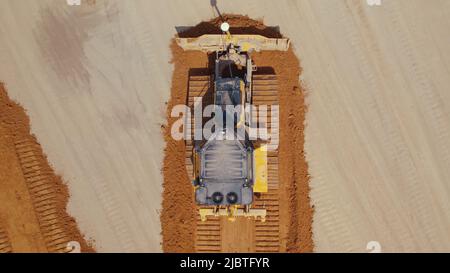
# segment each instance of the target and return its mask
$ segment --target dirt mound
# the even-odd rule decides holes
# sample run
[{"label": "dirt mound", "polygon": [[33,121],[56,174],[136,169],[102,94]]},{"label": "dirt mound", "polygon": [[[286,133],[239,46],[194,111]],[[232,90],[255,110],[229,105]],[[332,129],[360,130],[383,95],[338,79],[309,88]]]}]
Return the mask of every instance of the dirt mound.
[{"label": "dirt mound", "polygon": [[268,52],[256,53],[252,55],[253,59],[258,66],[269,66],[273,67],[279,79],[280,127],[279,162],[279,167],[280,185],[282,189],[281,193],[284,195],[280,200],[288,200],[284,207],[280,207],[280,214],[287,213],[286,217],[289,222],[284,224],[289,226],[286,246],[287,252],[310,252],[313,250],[312,233],[312,220],[313,210],[310,204],[308,166],[305,158],[304,149],[304,132],[306,108],[304,99],[305,93],[299,81],[299,77],[301,72],[300,64],[291,47],[287,52]]},{"label": "dirt mound", "polygon": [[171,136],[171,127],[177,118],[170,118],[173,106],[180,104],[186,104],[188,76],[190,67],[206,67],[208,62],[207,55],[199,52],[185,52],[173,41],[171,46],[172,52],[172,62],[174,65],[174,70],[172,78],[171,99],[167,106],[167,114],[168,120],[167,125],[162,127],[166,144],[163,171],[164,180],[163,185],[163,199],[161,216],[163,244],[163,251],[168,252],[194,252],[194,246],[196,207],[194,201],[194,193],[186,171],[185,158],[185,145],[184,141],[175,141]]},{"label": "dirt mound", "polygon": [[252,19],[247,16],[238,15],[230,14],[226,14],[221,17],[218,17],[206,22],[202,22],[197,25],[178,34],[179,38],[189,38],[198,37],[204,34],[222,34],[220,27],[221,24],[224,20],[230,24],[230,33],[235,34],[249,34],[262,35],[269,38],[281,38],[282,36],[279,31],[278,27],[271,27],[265,26],[261,20],[256,20]]},{"label": "dirt mound", "polygon": [[94,252],[93,248],[86,242],[77,227],[76,221],[66,213],[66,208],[69,196],[67,187],[59,176],[55,175],[34,135],[30,133],[29,120],[23,108],[9,99],[2,83],[0,83],[0,175],[0,203],[4,205],[0,206],[0,221],[3,237],[6,238],[12,252],[66,252],[67,242],[76,241],[80,243],[82,252]]},{"label": "dirt mound", "polygon": [[[299,62],[291,48],[286,52],[265,52],[251,54],[257,67],[272,67],[278,77],[279,86],[280,120],[279,171],[280,189],[279,193],[280,207],[280,250],[290,252],[313,252],[312,231],[312,218],[313,210],[310,204],[307,165],[304,154],[304,127],[306,107],[304,100],[304,91],[299,81],[301,70]],[[171,98],[167,106],[167,124],[162,127],[166,143],[163,171],[164,176],[163,207],[161,217],[163,241],[163,251],[168,252],[190,252],[195,250],[195,242],[197,213],[193,189],[186,170],[185,147],[185,141],[175,141],[171,136],[171,127],[176,119],[170,117],[173,105],[186,104],[189,72],[194,69],[208,70],[212,73],[207,54],[200,52],[185,52],[172,41],[171,47],[173,56],[174,72],[172,79]],[[232,15],[223,15],[223,18],[215,18],[207,22],[203,22],[192,28],[180,33],[178,37],[196,37],[206,34],[220,34],[220,25],[223,19],[231,24],[231,34],[259,34],[267,37],[278,38],[282,37],[277,28],[271,28],[264,26],[263,22],[251,19],[246,16]],[[253,244],[250,237],[248,244]]]}]

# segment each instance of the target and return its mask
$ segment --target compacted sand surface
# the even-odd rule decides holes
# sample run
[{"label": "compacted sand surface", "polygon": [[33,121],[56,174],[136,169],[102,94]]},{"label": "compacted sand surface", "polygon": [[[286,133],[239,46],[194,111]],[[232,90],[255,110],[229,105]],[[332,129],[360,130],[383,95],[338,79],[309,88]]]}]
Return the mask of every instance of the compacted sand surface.
[{"label": "compacted sand surface", "polygon": [[[162,251],[160,212],[163,201],[164,149],[166,145],[160,127],[166,123],[166,103],[170,100],[173,70],[171,41],[178,27],[191,26],[218,16],[214,3],[222,14],[241,14],[261,20],[268,26],[279,26],[280,32],[291,39],[294,53],[301,61],[302,71],[292,70],[278,76],[300,77],[307,107],[304,132],[304,155],[308,164],[311,205],[314,209],[312,228],[314,251],[366,251],[367,242],[378,241],[384,251],[450,251],[450,245],[450,167],[450,79],[449,28],[450,0],[381,0],[381,6],[369,6],[365,0],[292,0],[190,1],[104,0],[86,1],[80,6],[68,6],[66,0],[15,1],[1,0],[0,5],[0,80],[6,83],[9,96],[25,108],[30,119],[31,130],[47,155],[51,166],[67,183],[70,194],[68,212],[75,217],[82,233],[94,240],[96,251]],[[289,155],[290,161],[303,161],[301,129],[288,145],[295,152]],[[290,183],[307,174],[289,165],[283,165]],[[286,113],[302,116],[305,104],[297,102]],[[309,208],[297,207],[299,213],[309,213]],[[184,210],[190,211],[192,203],[185,203]],[[184,198],[191,198],[187,193],[178,192]],[[283,94],[303,92],[283,90]],[[292,218],[291,227],[300,222]],[[304,187],[289,192],[304,192]],[[0,243],[4,236],[0,226]],[[304,100],[296,96],[293,101]]]}]

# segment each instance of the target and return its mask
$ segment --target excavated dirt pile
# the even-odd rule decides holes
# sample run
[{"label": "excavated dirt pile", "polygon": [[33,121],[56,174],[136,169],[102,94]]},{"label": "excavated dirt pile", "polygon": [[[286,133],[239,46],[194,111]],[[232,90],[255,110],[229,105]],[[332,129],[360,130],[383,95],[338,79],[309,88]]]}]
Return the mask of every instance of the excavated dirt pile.
[{"label": "excavated dirt pile", "polygon": [[[2,83],[0,83],[0,212],[0,252],[68,252],[67,243],[74,241],[78,242],[81,247],[80,252],[94,252],[93,248],[87,244],[77,227],[75,220],[67,214],[66,207],[69,196],[67,186],[62,182],[61,177],[55,175],[34,135],[31,134],[29,120],[23,108],[9,99]],[[77,252],[77,245],[73,244]]]},{"label": "excavated dirt pile", "polygon": [[[171,98],[167,106],[167,123],[163,128],[166,144],[163,171],[164,185],[161,220],[162,224],[163,248],[164,252],[189,252],[198,251],[198,239],[208,226],[213,228],[206,237],[212,238],[211,245],[206,242],[207,246],[218,251],[254,251],[259,249],[257,240],[258,224],[240,220],[230,224],[215,222],[200,227],[194,197],[194,191],[186,169],[185,142],[174,140],[171,136],[171,127],[178,118],[170,118],[173,106],[187,103],[190,74],[201,71],[202,75],[213,74],[211,62],[205,53],[194,51],[183,51],[173,40],[171,46],[173,58],[174,72],[172,79]],[[276,229],[278,233],[276,241],[278,252],[313,252],[312,231],[312,218],[313,210],[310,204],[308,168],[304,153],[304,128],[306,107],[304,99],[305,93],[299,81],[301,70],[299,62],[291,47],[287,52],[269,51],[251,54],[255,65],[272,69],[276,75],[278,83],[278,97],[280,113],[279,125],[280,129],[278,153],[278,176],[279,184],[277,199],[276,226],[269,226],[270,230]],[[225,15],[223,17],[204,22],[179,34],[179,37],[197,37],[203,34],[221,34],[219,25],[225,20],[231,25],[230,33],[235,34],[258,34],[271,38],[281,38],[282,36],[277,28],[266,27],[261,21],[253,20],[245,16]],[[232,230],[249,230],[248,242],[241,243],[235,248],[228,241],[233,235],[228,234],[236,233]]]}]

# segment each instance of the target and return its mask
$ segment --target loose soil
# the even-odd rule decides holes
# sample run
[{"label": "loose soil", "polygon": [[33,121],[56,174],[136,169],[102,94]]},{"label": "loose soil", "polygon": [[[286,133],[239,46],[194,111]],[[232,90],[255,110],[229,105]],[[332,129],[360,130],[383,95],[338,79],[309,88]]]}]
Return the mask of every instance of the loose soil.
[{"label": "loose soil", "polygon": [[31,134],[29,120],[24,110],[21,106],[9,99],[3,84],[0,82],[0,205],[0,252],[67,252],[67,242],[76,241],[80,243],[82,252],[94,252],[93,248],[87,243],[77,227],[76,221],[66,212],[66,208],[69,196],[67,187],[51,168],[35,136]]},{"label": "loose soil", "polygon": [[[257,67],[271,67],[278,77],[280,113],[280,142],[278,151],[279,165],[279,204],[280,252],[313,252],[312,229],[312,221],[313,209],[310,204],[308,167],[304,156],[304,133],[306,106],[304,98],[305,92],[299,81],[301,70],[299,61],[291,48],[286,52],[269,51],[251,54]],[[189,75],[194,70],[208,70],[212,74],[211,67],[207,55],[201,52],[183,51],[173,40],[171,45],[174,70],[172,79],[171,98],[167,106],[167,124],[162,128],[166,144],[163,169],[164,181],[164,186],[161,220],[162,226],[163,248],[164,252],[195,252],[197,218],[197,210],[195,202],[193,189],[186,170],[185,151],[185,141],[175,141],[171,136],[171,127],[178,118],[171,118],[172,106],[179,104],[186,104],[187,96]],[[264,26],[262,21],[253,20],[245,16],[233,15],[223,15],[224,20],[231,24],[231,34],[259,34],[273,38],[283,37],[277,29]],[[220,225],[218,221],[217,227],[228,227],[234,224],[233,230],[222,230],[216,237],[221,238],[221,251],[231,252],[238,251],[253,251],[252,238],[248,239],[247,245],[242,242],[234,247],[229,241],[236,236],[235,230],[247,230],[252,234],[251,229],[247,220],[239,220],[230,224]],[[223,18],[216,18],[202,23],[186,31],[179,33],[179,37],[197,37],[203,34],[216,34],[221,33],[219,28]]]}]

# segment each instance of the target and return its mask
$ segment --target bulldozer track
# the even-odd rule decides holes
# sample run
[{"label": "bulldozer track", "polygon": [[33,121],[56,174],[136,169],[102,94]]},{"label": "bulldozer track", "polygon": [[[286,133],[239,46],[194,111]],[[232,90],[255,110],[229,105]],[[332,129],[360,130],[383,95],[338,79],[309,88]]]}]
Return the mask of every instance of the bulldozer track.
[{"label": "bulldozer track", "polygon": [[[268,159],[268,193],[256,194],[253,208],[264,208],[267,212],[266,221],[253,220],[253,237],[249,239],[250,248],[256,252],[277,252],[282,251],[280,244],[279,201],[278,158],[278,154],[277,145],[273,145],[269,144]],[[195,248],[197,252],[221,252],[223,243],[221,233],[222,226],[220,218],[210,217],[206,221],[202,222],[197,214],[195,242]],[[278,84],[276,75],[253,75],[252,104],[258,107],[262,105],[278,105]],[[193,109],[195,97],[203,97],[203,105],[212,103],[213,84],[212,77],[208,75],[201,76],[189,76],[187,103],[193,113]],[[191,139],[186,140],[186,150],[185,159],[188,176],[191,180],[194,179],[193,174],[193,160],[192,155],[194,130],[194,118],[192,114],[190,119],[191,125]],[[269,107],[266,125],[269,131],[272,129],[279,128],[278,122],[272,123],[271,117],[279,114],[277,109],[273,109]],[[258,113],[256,111],[251,114],[254,116]],[[278,139],[278,133],[274,138]]]},{"label": "bulldozer track", "polygon": [[57,193],[54,186],[56,182],[52,176],[52,170],[42,164],[47,160],[43,157],[41,147],[32,137],[15,141],[14,145],[31,198],[39,223],[40,229],[45,241],[48,252],[67,252],[67,243],[71,240],[65,231],[65,222],[58,212],[58,202]]}]

